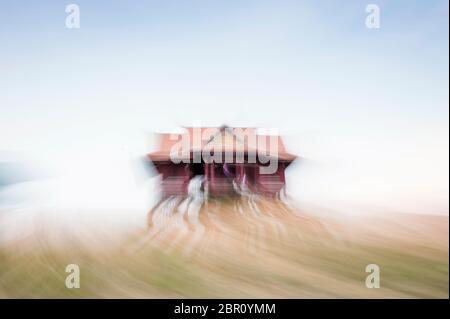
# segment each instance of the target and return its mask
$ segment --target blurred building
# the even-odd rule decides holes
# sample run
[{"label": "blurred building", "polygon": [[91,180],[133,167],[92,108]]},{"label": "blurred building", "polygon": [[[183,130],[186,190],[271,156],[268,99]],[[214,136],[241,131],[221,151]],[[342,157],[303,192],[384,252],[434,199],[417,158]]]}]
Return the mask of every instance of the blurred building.
[{"label": "blurred building", "polygon": [[297,157],[286,152],[284,145],[280,136],[263,135],[257,134],[257,128],[233,128],[226,126],[220,127],[205,127],[201,128],[187,127],[185,133],[177,134],[158,134],[159,144],[159,149],[147,155],[147,159],[161,176],[161,189],[163,198],[176,195],[187,196],[189,182],[195,177],[201,176],[202,180],[201,190],[208,196],[217,197],[221,196],[238,195],[244,190],[269,196],[278,196],[285,188],[285,170]]}]

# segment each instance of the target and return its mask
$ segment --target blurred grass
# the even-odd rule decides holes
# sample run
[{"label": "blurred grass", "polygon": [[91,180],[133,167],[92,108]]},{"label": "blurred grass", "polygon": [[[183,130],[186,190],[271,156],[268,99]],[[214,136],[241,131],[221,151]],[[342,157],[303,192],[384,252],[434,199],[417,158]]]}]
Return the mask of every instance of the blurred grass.
[{"label": "blurred grass", "polygon": [[[448,217],[395,214],[374,217],[370,216],[358,217],[321,216],[299,210],[287,204],[258,198],[211,202],[195,211],[191,208],[161,208],[152,215],[152,228],[131,229],[125,233],[116,233],[100,226],[92,228],[73,225],[66,231],[52,235],[59,225],[43,226],[29,230],[28,235],[0,247],[0,297],[9,298],[173,298],[177,297],[196,298],[251,298],[448,298]],[[365,287],[365,266],[372,263],[379,264],[381,271],[381,289],[369,289]],[[66,277],[65,266],[72,263],[79,264],[81,271],[81,289],[66,289],[64,282]]]}]

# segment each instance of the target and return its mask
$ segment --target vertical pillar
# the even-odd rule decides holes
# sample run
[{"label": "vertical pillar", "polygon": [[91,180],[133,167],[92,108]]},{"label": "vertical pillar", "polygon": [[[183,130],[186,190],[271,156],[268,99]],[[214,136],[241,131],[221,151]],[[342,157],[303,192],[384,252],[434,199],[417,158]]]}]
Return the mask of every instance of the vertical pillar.
[{"label": "vertical pillar", "polygon": [[204,173],[206,183],[208,180],[209,182],[209,164],[205,163],[204,166]]},{"label": "vertical pillar", "polygon": [[259,165],[255,165],[257,164],[253,165],[254,175],[254,184],[255,192],[259,192],[260,188],[259,171]]},{"label": "vertical pillar", "polygon": [[281,164],[280,162],[279,170],[280,178],[283,184],[283,185],[280,191],[280,200],[282,194],[285,198],[286,196],[286,188],[285,175],[285,171],[286,165],[283,161]]},{"label": "vertical pillar", "polygon": [[183,185],[183,194],[185,197],[188,193],[188,189],[191,176],[191,168],[189,164],[186,164],[184,168],[184,173],[183,180],[184,178]]},{"label": "vertical pillar", "polygon": [[203,164],[204,170],[204,174],[203,189],[205,202],[206,204],[208,203],[209,193],[209,175],[210,177],[209,166],[211,166],[207,163],[205,163]]},{"label": "vertical pillar", "polygon": [[280,177],[280,179],[283,183],[284,185],[285,183],[285,164],[284,162],[280,162],[279,165],[278,169],[278,173]]}]

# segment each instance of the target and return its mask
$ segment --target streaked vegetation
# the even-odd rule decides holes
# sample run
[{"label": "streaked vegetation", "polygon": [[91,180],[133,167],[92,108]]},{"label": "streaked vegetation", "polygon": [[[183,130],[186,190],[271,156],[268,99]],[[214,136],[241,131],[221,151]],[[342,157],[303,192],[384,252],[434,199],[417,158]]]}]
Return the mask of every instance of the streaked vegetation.
[{"label": "streaked vegetation", "polygon": [[[204,203],[169,201],[164,203],[151,214],[150,227],[132,228],[125,232],[117,232],[99,224],[84,227],[73,222],[61,229],[61,225],[36,218],[34,223],[20,239],[3,242],[0,247],[0,298],[80,298],[141,297],[145,298],[200,297],[335,298],[448,298],[448,217],[389,214],[377,216],[345,216],[337,214],[318,214],[298,209],[284,202],[249,197]],[[66,264],[77,263],[81,270],[81,289],[67,289],[64,284]],[[381,267],[381,289],[368,289],[365,285],[365,266],[373,262]],[[18,227],[4,222],[1,227]]]}]

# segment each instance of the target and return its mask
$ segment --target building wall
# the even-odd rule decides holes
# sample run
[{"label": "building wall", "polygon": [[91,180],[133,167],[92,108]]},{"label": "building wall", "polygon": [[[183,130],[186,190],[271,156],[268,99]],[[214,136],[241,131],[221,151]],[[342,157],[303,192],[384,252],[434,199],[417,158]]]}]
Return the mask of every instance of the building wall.
[{"label": "building wall", "polygon": [[186,164],[181,164],[175,165],[171,162],[158,165],[158,170],[162,176],[161,184],[162,192],[162,197],[165,198],[171,196],[186,196],[187,194],[190,176],[189,171]]},{"label": "building wall", "polygon": [[[260,174],[258,164],[228,164],[229,177],[224,171],[223,164],[213,164],[203,164],[204,181],[204,185],[208,190],[210,196],[217,197],[236,194],[233,185],[233,181],[238,184],[245,183],[251,191],[268,196],[273,196],[282,191],[285,186],[285,164],[280,162],[277,171],[273,174]],[[170,196],[187,196],[188,190],[189,182],[193,175],[192,167],[188,164],[175,164],[168,162],[158,165],[158,171],[162,176],[161,185],[163,198]]]}]

